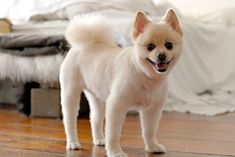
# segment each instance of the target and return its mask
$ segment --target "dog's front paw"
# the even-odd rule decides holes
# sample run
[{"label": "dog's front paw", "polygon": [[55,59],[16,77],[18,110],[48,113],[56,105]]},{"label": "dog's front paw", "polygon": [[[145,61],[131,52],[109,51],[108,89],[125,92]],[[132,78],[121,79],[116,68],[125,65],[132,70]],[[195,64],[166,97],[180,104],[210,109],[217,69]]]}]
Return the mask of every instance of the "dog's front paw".
[{"label": "dog's front paw", "polygon": [[76,142],[69,142],[68,144],[67,142],[66,148],[69,150],[76,150],[81,149],[81,147],[80,143]]},{"label": "dog's front paw", "polygon": [[105,139],[94,139],[93,142],[94,145],[99,146],[104,146],[105,144]]},{"label": "dog's front paw", "polygon": [[122,152],[118,153],[108,153],[108,155],[106,156],[111,157],[127,157],[129,156],[125,153]]},{"label": "dog's front paw", "polygon": [[149,146],[145,148],[147,152],[154,153],[165,153],[166,151],[166,149],[164,145],[160,144],[156,144]]}]

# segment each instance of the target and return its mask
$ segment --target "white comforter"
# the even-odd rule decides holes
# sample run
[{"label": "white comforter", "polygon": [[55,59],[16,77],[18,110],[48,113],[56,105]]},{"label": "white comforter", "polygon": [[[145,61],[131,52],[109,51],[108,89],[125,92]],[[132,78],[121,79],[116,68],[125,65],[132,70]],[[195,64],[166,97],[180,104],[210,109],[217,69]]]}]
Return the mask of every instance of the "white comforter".
[{"label": "white comforter", "polygon": [[[184,47],[183,54],[179,62],[170,77],[170,97],[171,97],[170,101],[166,107],[167,110],[186,111],[208,115],[212,115],[229,111],[235,111],[235,51],[233,48],[235,36],[235,27],[229,27],[217,24],[208,24],[208,25],[183,21],[184,41]],[[201,93],[199,97],[198,93]]]},{"label": "white comforter", "polygon": [[[188,112],[207,115],[213,115],[230,111],[235,111],[235,49],[234,51],[235,37],[235,5],[230,5],[230,8],[222,8],[208,11],[208,12],[197,14],[175,9],[180,17],[184,35],[184,47],[182,56],[176,67],[171,74],[169,79],[170,83],[170,91],[169,100],[165,108],[166,111],[175,111]],[[78,0],[70,0],[66,1],[60,0],[55,0],[45,1],[48,3],[43,3],[43,0],[31,0],[33,6],[37,8],[44,7],[41,11],[36,9],[38,12],[32,9],[31,13],[17,19],[25,21],[36,15],[50,14],[55,11],[58,11],[62,9],[63,15],[66,15],[66,7],[77,4],[88,4],[92,6],[82,8],[81,13],[94,9],[95,11],[108,17],[115,31],[115,37],[122,45],[126,46],[130,45],[129,34],[135,10],[142,9],[147,11],[156,20],[163,15],[167,8],[174,7],[172,4],[163,0],[154,0],[154,6],[152,1],[140,0],[132,0],[127,2],[126,0],[104,0],[97,5],[98,0],[90,0],[86,1]],[[22,5],[18,6],[24,8],[23,4],[27,6],[29,2],[23,2]],[[33,5],[33,1],[35,3],[37,1],[37,5]],[[179,0],[172,0],[172,2],[177,1],[181,1]],[[10,17],[10,13],[5,15]],[[20,0],[11,0],[16,2]],[[0,16],[3,15],[0,11]]]}]

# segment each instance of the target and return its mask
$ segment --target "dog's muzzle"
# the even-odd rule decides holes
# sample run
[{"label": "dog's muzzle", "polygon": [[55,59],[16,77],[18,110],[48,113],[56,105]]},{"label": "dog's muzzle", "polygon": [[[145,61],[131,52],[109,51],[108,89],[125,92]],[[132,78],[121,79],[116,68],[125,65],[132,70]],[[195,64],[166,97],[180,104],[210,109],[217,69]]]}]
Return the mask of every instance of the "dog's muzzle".
[{"label": "dog's muzzle", "polygon": [[[163,59],[161,57],[163,56],[159,57],[158,57],[158,60],[159,61],[155,62],[148,58],[146,58],[147,61],[152,64],[154,68],[157,72],[162,73],[166,72],[170,63],[172,59],[169,61],[166,60],[166,57],[162,57],[165,58]],[[160,58],[161,58],[160,60],[159,58]]]}]

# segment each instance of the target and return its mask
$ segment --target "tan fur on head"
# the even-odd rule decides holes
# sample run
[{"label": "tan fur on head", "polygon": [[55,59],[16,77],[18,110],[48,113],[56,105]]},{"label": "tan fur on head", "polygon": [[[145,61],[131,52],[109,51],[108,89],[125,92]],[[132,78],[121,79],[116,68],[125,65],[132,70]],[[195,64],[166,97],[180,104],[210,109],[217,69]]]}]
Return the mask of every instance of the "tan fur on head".
[{"label": "tan fur on head", "polygon": [[[139,10],[136,14],[134,25],[132,29],[131,35],[132,41],[136,41],[135,40],[140,34],[144,32],[145,28],[151,23],[153,23],[147,16],[144,12],[140,11]],[[183,36],[182,30],[181,30],[179,22],[176,14],[173,9],[169,9],[166,13],[163,19],[167,24],[171,26],[173,30],[177,32],[180,36]]]},{"label": "tan fur on head", "polygon": [[182,37],[183,35],[181,28],[180,28],[178,19],[176,15],[176,14],[173,9],[169,9],[166,14],[164,19],[168,25],[169,24],[177,33],[179,33]]},{"label": "tan fur on head", "polygon": [[133,41],[138,37],[141,32],[142,34],[144,30],[147,25],[150,21],[144,12],[140,11],[139,10],[136,14],[135,20],[131,36],[132,37],[132,41]]}]

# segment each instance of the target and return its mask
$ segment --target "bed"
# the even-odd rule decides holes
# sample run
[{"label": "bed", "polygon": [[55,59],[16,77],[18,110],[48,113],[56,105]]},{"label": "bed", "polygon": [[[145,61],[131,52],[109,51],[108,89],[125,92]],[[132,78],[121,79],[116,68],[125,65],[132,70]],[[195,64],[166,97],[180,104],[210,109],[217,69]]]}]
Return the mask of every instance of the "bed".
[{"label": "bed", "polygon": [[[12,47],[16,42],[9,46],[11,48],[4,48],[7,46],[3,45],[11,38],[18,37],[20,43],[20,37],[32,41],[29,38],[37,39],[39,37],[43,38],[44,36],[49,38],[51,36],[63,36],[64,31],[68,22],[69,21],[41,21],[37,22],[29,22],[20,24],[16,24],[12,26],[13,33],[1,35],[1,44],[3,48],[1,46],[0,53],[0,60],[1,64],[0,69],[0,79],[9,78],[14,81],[21,81],[25,82],[28,81],[32,81],[48,83],[58,82],[59,67],[63,60],[66,53],[54,53],[43,54],[39,52],[31,52],[31,54],[27,54],[18,52],[14,53],[9,51],[16,48]],[[34,45],[30,47],[36,47]],[[23,45],[19,47],[23,47]]]},{"label": "bed", "polygon": [[[202,10],[190,12],[190,9],[185,9],[179,6],[182,1],[178,0],[167,1],[163,0],[137,0],[123,1],[107,0],[99,3],[98,0],[87,0],[89,1],[75,0],[66,1],[60,0],[53,0],[47,3],[43,3],[43,0],[34,0],[31,5],[27,4],[28,8],[18,16],[14,16],[15,12],[11,14],[4,14],[4,17],[12,18],[15,23],[13,26],[13,33],[18,34],[42,34],[53,35],[57,34],[62,35],[68,23],[74,16],[93,13],[100,14],[108,18],[113,29],[113,37],[120,46],[126,47],[131,45],[129,34],[133,19],[136,10],[143,10],[152,17],[156,21],[163,15],[168,8],[174,8],[181,20],[184,34],[184,44],[183,53],[176,67],[170,75],[169,99],[165,107],[164,111],[174,111],[187,112],[206,115],[213,115],[235,111],[235,61],[234,63],[235,54],[233,48],[235,36],[235,7],[234,2],[230,5],[220,8],[213,8],[203,12]],[[42,82],[58,82],[59,71],[60,65],[66,54],[58,54],[29,56],[17,56],[0,52],[0,79],[7,78],[19,81],[27,81],[32,80]],[[21,5],[16,6],[16,11],[25,7],[27,2],[21,2]],[[219,3],[217,0],[212,3]],[[38,8],[45,8],[41,10]]]}]

